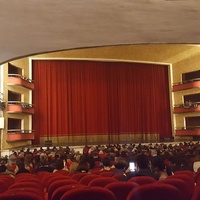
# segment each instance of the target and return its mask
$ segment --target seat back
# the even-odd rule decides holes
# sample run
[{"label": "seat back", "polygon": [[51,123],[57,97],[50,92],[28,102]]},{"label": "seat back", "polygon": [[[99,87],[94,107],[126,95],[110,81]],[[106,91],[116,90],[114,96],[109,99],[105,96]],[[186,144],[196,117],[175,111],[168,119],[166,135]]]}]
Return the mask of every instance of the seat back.
[{"label": "seat back", "polygon": [[114,173],[111,171],[103,171],[99,173],[98,174],[105,177],[112,177],[110,176]]},{"label": "seat back", "polygon": [[118,180],[112,177],[98,177],[100,178],[96,178],[89,183],[88,186],[97,186],[104,187],[108,184],[112,182],[118,182]]},{"label": "seat back", "polygon": [[111,177],[118,179],[116,180],[121,180],[123,176],[123,174],[116,174]]},{"label": "seat back", "polygon": [[60,174],[66,176],[67,176],[71,173],[69,171],[65,170],[58,170],[54,172],[56,173],[54,174]]},{"label": "seat back", "polygon": [[70,177],[78,181],[83,177],[89,174],[86,173],[78,173],[73,175]]},{"label": "seat back", "polygon": [[187,183],[184,181],[180,179],[175,179],[176,178],[172,179],[165,179],[157,182],[160,183],[167,184],[171,185],[175,187],[183,193],[184,199],[182,200],[190,200],[192,196],[192,194],[190,188],[189,188]]},{"label": "seat back", "polygon": [[180,175],[178,174],[187,175],[193,177],[194,177],[195,173],[191,171],[187,170],[179,170],[181,171],[176,171],[175,170],[174,175]]},{"label": "seat back", "polygon": [[98,187],[89,187],[85,188],[77,188],[79,189],[69,191],[65,193],[64,194],[61,198],[60,200],[79,200],[77,199],[86,200],[116,200],[116,198],[112,192],[107,189]]},{"label": "seat back", "polygon": [[89,175],[82,177],[79,181],[80,184],[87,185],[93,180],[96,178],[102,177],[99,175],[91,174],[87,174]]},{"label": "seat back", "polygon": [[79,188],[83,188],[88,187],[80,184],[69,184],[71,185],[66,185],[59,187],[56,189],[55,190],[52,195],[51,200],[60,200],[62,196],[65,192],[67,192],[71,190],[77,190]]},{"label": "seat back", "polygon": [[24,191],[20,191],[16,192],[7,193],[0,195],[0,199],[3,200],[44,200],[44,197],[42,197],[36,193],[32,192]]},{"label": "seat back", "polygon": [[4,193],[9,187],[10,185],[4,180],[0,180],[0,194]]},{"label": "seat back", "polygon": [[22,188],[26,187],[30,187],[39,189],[39,190],[43,191],[43,189],[42,185],[34,182],[30,182],[27,180],[28,181],[21,182],[17,182],[13,184],[9,187],[9,189],[18,188],[22,187]]},{"label": "seat back", "polygon": [[128,182],[134,182],[139,184],[140,185],[148,184],[153,183],[157,182],[156,181],[153,177],[147,176],[135,176],[137,177],[133,177],[128,180]]},{"label": "seat back", "polygon": [[125,200],[130,192],[131,191],[136,187],[139,186],[137,183],[131,182],[122,182],[118,181],[120,182],[115,182],[109,183],[109,184],[105,186],[105,188],[111,191],[115,196],[117,200]]},{"label": "seat back", "polygon": [[182,194],[176,187],[166,184],[162,184],[152,183],[154,184],[149,184],[141,185],[133,189],[128,195],[126,200],[151,200],[149,199],[156,200],[181,200],[183,199],[183,195]]},{"label": "seat back", "polygon": [[190,193],[194,193],[193,192],[195,185],[194,177],[192,176],[190,176],[182,174],[177,174],[169,176],[168,175],[167,179],[178,179],[182,180],[187,183],[189,190],[190,188]]},{"label": "seat back", "polygon": [[48,198],[49,200],[51,199],[53,194],[56,189],[63,186],[75,184],[74,185],[80,184],[77,180],[71,179],[66,179],[64,180],[57,180],[49,186],[48,191]]},{"label": "seat back", "polygon": [[58,180],[58,181],[61,180],[66,180],[71,178],[69,177],[64,176],[60,175],[62,176],[58,176],[52,177],[50,178],[45,185],[46,185],[46,190],[48,193],[48,190],[51,184]]}]

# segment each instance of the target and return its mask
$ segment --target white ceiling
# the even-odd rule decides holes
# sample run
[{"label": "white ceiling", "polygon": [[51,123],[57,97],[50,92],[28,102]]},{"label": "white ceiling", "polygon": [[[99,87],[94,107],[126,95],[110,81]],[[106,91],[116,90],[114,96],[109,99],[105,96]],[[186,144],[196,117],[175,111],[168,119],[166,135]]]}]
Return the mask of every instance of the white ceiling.
[{"label": "white ceiling", "polygon": [[77,48],[109,45],[130,44],[163,43],[189,43],[200,44],[200,0],[56,0],[0,0],[0,63],[16,58],[39,53]]}]

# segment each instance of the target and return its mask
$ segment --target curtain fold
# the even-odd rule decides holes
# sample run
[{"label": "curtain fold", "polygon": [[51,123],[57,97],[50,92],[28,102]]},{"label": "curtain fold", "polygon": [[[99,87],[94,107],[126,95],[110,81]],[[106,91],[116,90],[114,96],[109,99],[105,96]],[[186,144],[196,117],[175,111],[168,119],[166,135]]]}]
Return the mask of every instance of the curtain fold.
[{"label": "curtain fold", "polygon": [[143,134],[155,133],[159,134],[161,138],[172,136],[169,93],[168,74],[168,67],[163,65],[135,63],[117,62],[78,61],[69,60],[33,60],[33,74],[35,85],[35,89],[33,93],[33,102],[35,106],[35,113],[33,117],[33,125],[36,135],[35,143],[39,142],[39,137],[42,136],[49,138],[53,137],[77,135],[83,136],[98,135],[102,135],[107,134],[108,136],[115,135],[144,133]]}]

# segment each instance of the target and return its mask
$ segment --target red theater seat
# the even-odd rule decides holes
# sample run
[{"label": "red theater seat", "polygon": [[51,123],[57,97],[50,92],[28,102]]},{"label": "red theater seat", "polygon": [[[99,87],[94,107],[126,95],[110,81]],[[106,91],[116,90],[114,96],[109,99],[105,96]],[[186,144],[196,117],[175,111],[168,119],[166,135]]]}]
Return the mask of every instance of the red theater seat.
[{"label": "red theater seat", "polygon": [[39,190],[43,191],[43,189],[42,185],[34,182],[27,182],[29,181],[25,182],[26,181],[22,182],[17,182],[13,184],[9,187],[9,189],[18,188],[30,187],[35,188]]},{"label": "red theater seat", "polygon": [[194,178],[195,177],[186,175],[182,174],[184,175],[180,174],[175,174],[177,175],[172,175],[167,177],[167,179],[178,179],[182,180],[187,183],[189,190],[190,188],[190,193],[193,193],[194,187],[195,185]]},{"label": "red theater seat", "polygon": [[56,181],[62,180],[66,180],[70,179],[70,177],[62,176],[54,176],[56,177],[52,177],[47,181],[46,186],[46,190],[48,193],[49,186]]},{"label": "red theater seat", "polygon": [[111,177],[118,179],[116,180],[121,180],[121,179],[123,176],[123,174],[116,174]]},{"label": "red theater seat", "polygon": [[67,191],[69,192],[64,193],[60,200],[93,200],[116,200],[116,199],[113,193],[107,189],[98,187],[88,187],[86,188],[79,188],[75,190]]},{"label": "red theater seat", "polygon": [[152,183],[154,184],[149,184],[141,185],[133,189],[128,195],[126,200],[180,200],[184,199],[182,193],[176,187],[166,184],[162,184]]},{"label": "red theater seat", "polygon": [[103,171],[99,173],[98,174],[105,177],[111,177],[113,173],[112,171]]},{"label": "red theater seat", "polygon": [[0,199],[3,200],[44,200],[44,198],[36,193],[31,192],[19,191],[20,192],[7,193],[0,195]]},{"label": "red theater seat", "polygon": [[66,176],[67,176],[71,173],[69,171],[65,170],[58,170],[54,172],[56,173],[54,174],[60,174]]},{"label": "red theater seat", "polygon": [[97,186],[104,187],[108,184],[112,182],[118,182],[118,180],[112,177],[98,177],[100,178],[96,178],[89,183],[88,186]]},{"label": "red theater seat", "polygon": [[174,175],[180,175],[178,174],[187,175],[191,177],[194,177],[195,173],[191,171],[187,170],[179,170],[181,171],[176,171],[175,170]]},{"label": "red theater seat", "polygon": [[105,188],[111,191],[115,196],[117,200],[126,200],[127,197],[131,190],[132,191],[135,187],[140,186],[136,183],[132,182],[122,182],[118,181],[120,182],[115,182],[109,183],[109,184],[105,186]]},{"label": "red theater seat", "polygon": [[9,187],[10,186],[6,181],[2,180],[0,180],[0,194],[4,193]]},{"label": "red theater seat", "polygon": [[[54,191],[52,195],[51,200],[60,200],[63,194],[71,190],[77,190],[79,188],[83,188],[88,187],[80,184],[72,184],[70,185],[66,185],[59,187]],[[82,198],[79,199],[82,200]]]},{"label": "red theater seat", "polygon": [[190,188],[189,188],[187,183],[184,181],[180,179],[166,179],[168,178],[165,179],[157,182],[160,183],[167,184],[171,185],[175,187],[183,193],[184,199],[182,200],[190,200],[192,196],[192,194]]},{"label": "red theater seat", "polygon": [[128,182],[134,182],[139,184],[140,185],[148,184],[153,183],[157,182],[156,181],[153,177],[147,176],[135,176],[137,177],[133,177],[128,180]]},{"label": "red theater seat", "polygon": [[80,184],[79,182],[73,179],[68,179],[64,180],[58,180],[51,184],[48,189],[48,198],[49,200],[51,199],[54,192],[57,188],[68,185],[73,185]]},{"label": "red theater seat", "polygon": [[78,181],[83,177],[89,174],[85,173],[78,173],[73,175],[72,174],[71,178],[77,180]]},{"label": "red theater seat", "polygon": [[81,178],[79,182],[80,184],[87,185],[93,180],[96,178],[102,177],[100,175],[90,174],[88,174],[88,175]]},{"label": "red theater seat", "polygon": [[200,186],[199,185],[195,187],[191,200],[199,200],[200,198]]},{"label": "red theater seat", "polygon": [[6,194],[10,194],[22,192],[28,192],[35,193],[39,195],[44,198],[44,194],[45,196],[44,192],[36,188],[28,187],[20,187],[18,188],[9,189],[4,193]]}]

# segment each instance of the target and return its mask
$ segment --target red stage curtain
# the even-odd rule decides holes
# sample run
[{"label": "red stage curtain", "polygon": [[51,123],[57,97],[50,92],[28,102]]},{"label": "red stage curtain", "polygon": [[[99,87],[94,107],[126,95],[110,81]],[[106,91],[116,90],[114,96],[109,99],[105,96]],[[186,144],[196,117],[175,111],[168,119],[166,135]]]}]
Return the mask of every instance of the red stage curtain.
[{"label": "red stage curtain", "polygon": [[155,133],[159,133],[161,138],[172,136],[169,96],[168,71],[168,67],[161,65],[135,63],[115,62],[80,61],[58,60],[33,60],[33,75],[35,83],[35,88],[33,96],[33,102],[35,106],[35,113],[33,119],[33,125],[36,135],[36,142],[40,136],[46,136],[50,137],[54,136],[75,135],[95,135],[106,134],[110,135],[114,134]]}]

